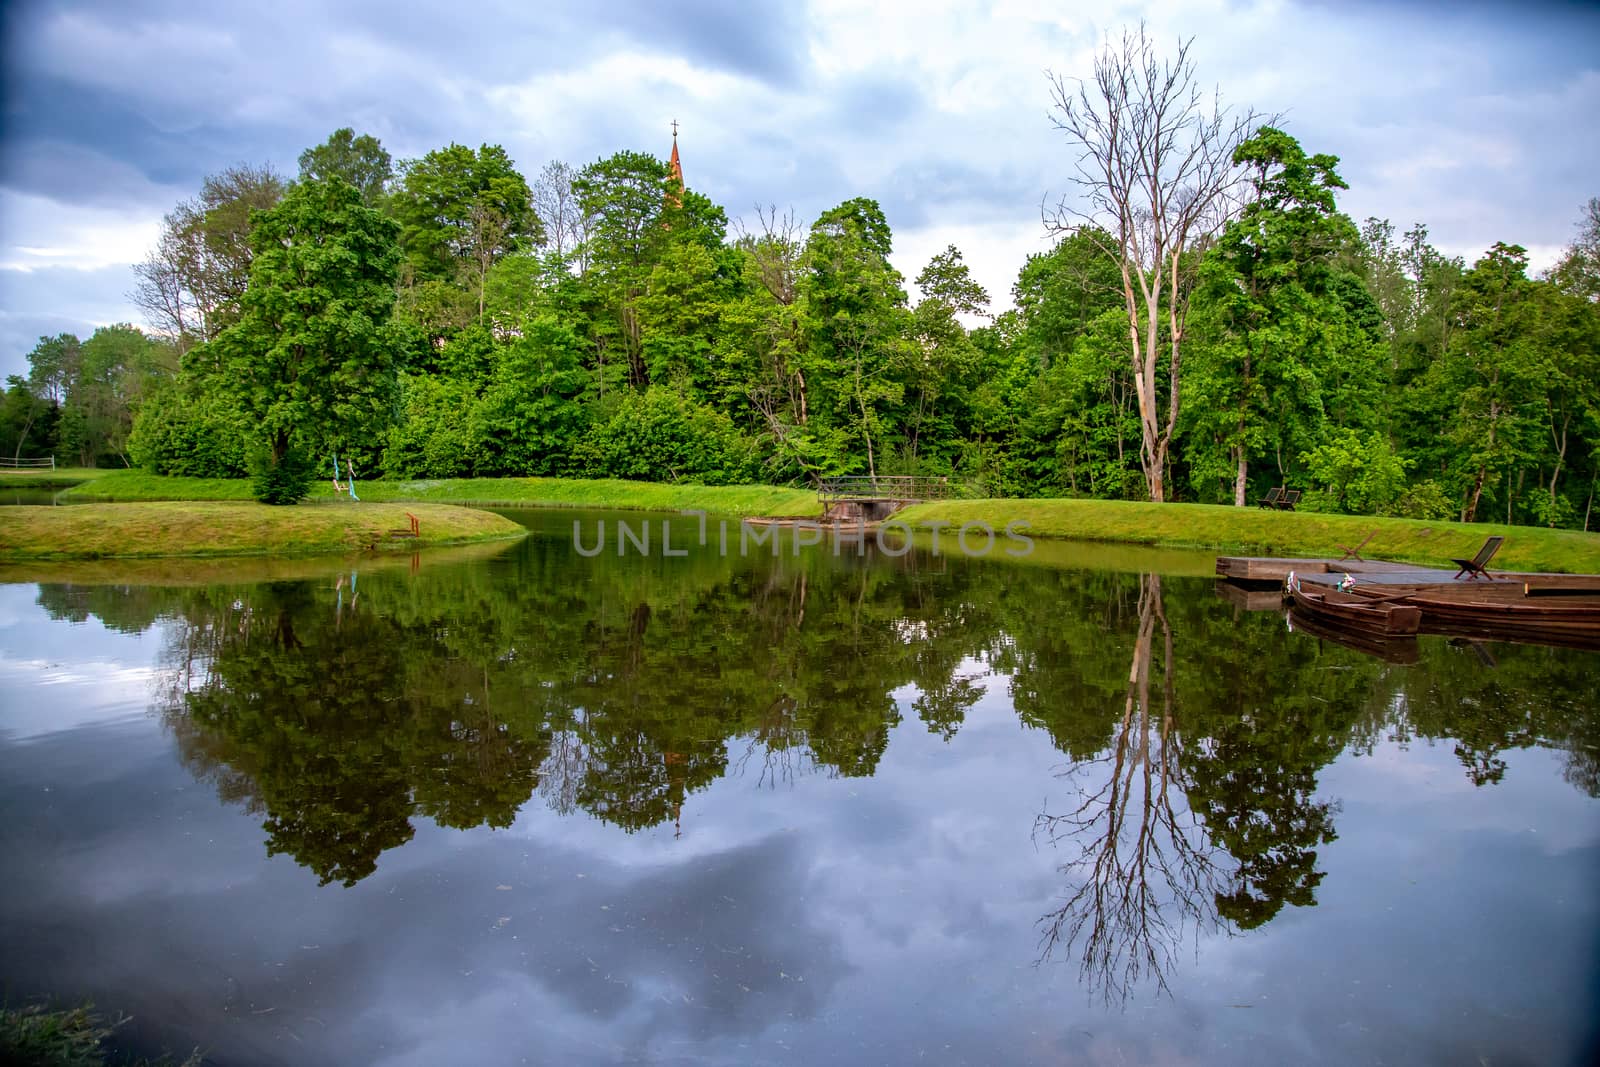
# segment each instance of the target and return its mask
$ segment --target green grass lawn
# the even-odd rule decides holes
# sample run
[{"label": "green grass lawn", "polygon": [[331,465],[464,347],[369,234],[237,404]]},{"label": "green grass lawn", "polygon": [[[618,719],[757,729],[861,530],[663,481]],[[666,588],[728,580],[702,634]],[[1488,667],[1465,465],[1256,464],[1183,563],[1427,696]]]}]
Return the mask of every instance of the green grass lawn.
[{"label": "green grass lawn", "polygon": [[[519,538],[527,534],[524,527],[492,512],[449,505],[357,503],[274,507],[252,503],[169,501],[53,507],[7,507],[0,516],[0,561],[251,555],[293,556],[346,552],[369,548],[375,551],[409,551],[421,547]],[[409,527],[408,510],[420,520],[420,537],[392,538],[388,532]]]},{"label": "green grass lawn", "polygon": [[[911,524],[940,520],[958,524],[983,520],[999,531],[1011,520],[1027,521],[1030,536],[1175,548],[1203,549],[1222,554],[1338,557],[1340,544],[1354,545],[1375,529],[1378,533],[1362,553],[1368,557],[1444,567],[1450,557],[1473,555],[1488,534],[1505,534],[1506,544],[1490,566],[1500,569],[1600,574],[1600,534],[1538,528],[1292,512],[1205,505],[1057,499],[1053,500],[952,500],[915,505],[896,517]],[[819,517],[817,494],[809,490],[764,486],[713,487],[612,480],[525,478],[358,482],[357,492],[366,502],[429,502],[491,506],[530,506],[669,511],[695,509],[732,517],[775,516]],[[109,471],[62,494],[62,501],[249,501],[249,482],[239,479],[166,478],[137,471]],[[323,480],[314,487],[313,500],[333,500],[332,486]]]},{"label": "green grass lawn", "polygon": [[[357,496],[367,502],[408,501],[494,506],[531,506],[666,511],[697,509],[714,514],[741,517],[766,516],[820,516],[817,494],[809,490],[756,485],[723,487],[641,482],[611,479],[479,478],[400,481],[357,481]],[[139,471],[117,471],[63,493],[62,501],[252,500],[249,480],[162,477]],[[335,494],[329,481],[315,482],[311,499],[333,499]]]},{"label": "green grass lawn", "polygon": [[1128,501],[992,499],[930,502],[906,509],[895,517],[910,524],[941,520],[955,524],[985,522],[998,531],[1011,521],[1026,521],[1030,536],[1207,549],[1224,555],[1339,557],[1339,544],[1355,545],[1373,531],[1377,534],[1361,552],[1366,557],[1444,567],[1450,558],[1472,556],[1490,534],[1504,534],[1506,541],[1490,569],[1600,574],[1600,534],[1542,528],[1294,512],[1195,504],[1154,504]]}]

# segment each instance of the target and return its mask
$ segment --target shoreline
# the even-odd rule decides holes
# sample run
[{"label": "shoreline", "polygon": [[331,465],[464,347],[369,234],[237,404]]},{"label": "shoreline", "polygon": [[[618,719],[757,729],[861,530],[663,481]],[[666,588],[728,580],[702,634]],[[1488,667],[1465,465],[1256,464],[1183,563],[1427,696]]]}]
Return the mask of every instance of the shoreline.
[{"label": "shoreline", "polygon": [[[102,560],[203,559],[246,557],[298,557],[356,554],[375,555],[409,553],[423,548],[517,540],[527,535],[526,528],[490,511],[440,504],[351,504],[347,507],[274,507],[253,502],[162,502],[6,507],[0,517],[0,563]],[[409,513],[418,516],[418,534],[411,535]]]},{"label": "shoreline", "polygon": [[[1031,538],[1208,551],[1236,555],[1340,557],[1342,545],[1354,545],[1375,534],[1361,553],[1372,558],[1437,566],[1475,553],[1486,537],[1497,533],[1507,538],[1493,569],[1569,573],[1600,573],[1600,533],[1534,527],[1240,508],[1230,506],[1074,499],[983,499],[931,501],[906,507],[890,519],[916,528],[931,523],[985,523],[999,532],[1012,522],[1025,522]],[[766,486],[707,486],[594,479],[480,478],[360,482],[356,488],[367,504],[448,505],[469,508],[592,509],[670,513],[698,509],[712,515],[780,523],[820,520],[822,508],[811,490]],[[131,502],[142,501],[192,502],[249,499],[247,480],[167,478],[136,471],[108,471],[61,494],[61,501]],[[318,482],[307,504],[341,505],[327,482]]]}]

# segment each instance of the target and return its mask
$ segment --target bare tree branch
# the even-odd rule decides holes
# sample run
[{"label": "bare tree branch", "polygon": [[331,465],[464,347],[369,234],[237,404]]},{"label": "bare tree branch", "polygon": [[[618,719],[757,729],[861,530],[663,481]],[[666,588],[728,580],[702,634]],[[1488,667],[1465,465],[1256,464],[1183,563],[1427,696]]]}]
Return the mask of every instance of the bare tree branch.
[{"label": "bare tree branch", "polygon": [[[1207,96],[1196,82],[1189,41],[1180,41],[1172,59],[1159,58],[1143,24],[1100,52],[1091,82],[1050,74],[1054,126],[1080,151],[1069,179],[1076,188],[1077,201],[1062,196],[1053,209],[1041,206],[1044,223],[1051,234],[1086,233],[1119,267],[1129,331],[1130,359],[1141,424],[1141,464],[1152,501],[1164,501],[1167,457],[1180,409],[1182,343],[1196,250],[1218,232],[1236,206],[1232,193],[1240,177],[1232,155],[1259,123],[1255,111],[1234,112],[1214,92]],[[1111,235],[1108,243],[1096,231]]]}]

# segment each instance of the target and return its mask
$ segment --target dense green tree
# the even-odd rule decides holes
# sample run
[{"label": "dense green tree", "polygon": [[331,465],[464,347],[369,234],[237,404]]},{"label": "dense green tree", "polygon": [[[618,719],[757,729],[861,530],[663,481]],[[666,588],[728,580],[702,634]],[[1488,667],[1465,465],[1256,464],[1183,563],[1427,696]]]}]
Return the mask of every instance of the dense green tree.
[{"label": "dense green tree", "polygon": [[1593,302],[1600,301],[1600,197],[1592,197],[1584,206],[1574,241],[1551,272],[1550,278],[1568,294]]},{"label": "dense green tree", "polygon": [[627,383],[639,389],[649,384],[650,376],[643,352],[643,332],[638,303],[647,291],[651,274],[668,232],[661,223],[672,196],[682,197],[665,162],[644,153],[625,151],[585,166],[572,182],[581,214],[588,220],[582,255],[586,266],[585,273],[604,309],[604,317],[596,321],[594,335],[602,377],[606,363],[624,374]]},{"label": "dense green tree", "polygon": [[333,132],[323,144],[304,150],[298,158],[299,175],[302,180],[324,180],[336,177],[355,187],[368,207],[378,207],[393,176],[392,159],[378,139],[368,134],[356,135],[352,128],[344,127]]},{"label": "dense green tree", "polygon": [[1006,483],[1029,495],[1070,493],[1115,498],[1140,495],[1146,488],[1138,457],[1140,434],[1137,399],[1125,356],[1127,325],[1116,264],[1103,254],[1106,234],[1082,227],[1061,240],[1049,253],[1030,256],[1012,289],[1020,326],[1014,345],[1022,355],[1010,404],[1015,414]]},{"label": "dense green tree", "polygon": [[104,455],[114,456],[124,466],[128,465],[126,450],[135,415],[146,398],[165,386],[177,371],[172,347],[147,337],[129,324],[101,327],[79,348],[74,365],[69,370],[63,407],[59,447],[77,465],[94,467]]},{"label": "dense green tree", "polygon": [[1193,315],[1201,340],[1190,347],[1185,453],[1196,485],[1230,481],[1233,504],[1245,506],[1252,460],[1274,461],[1273,483],[1282,484],[1295,457],[1318,446],[1328,421],[1353,431],[1380,422],[1372,397],[1359,404],[1340,394],[1354,386],[1377,392],[1387,369],[1375,314],[1363,320],[1363,310],[1372,303],[1359,281],[1344,272],[1337,258],[1358,239],[1353,225],[1336,210],[1335,190],[1348,188],[1335,170],[1337,157],[1306,154],[1296,140],[1277,128],[1263,127],[1234,151],[1234,162],[1249,169],[1250,195],[1239,217],[1229,224],[1201,266],[1203,287]]},{"label": "dense green tree", "polygon": [[251,421],[254,464],[262,484],[257,496],[274,503],[294,502],[306,493],[311,457],[373,444],[387,426],[394,402],[396,333],[390,326],[399,256],[394,223],[362,203],[359,192],[341,180],[299,182],[278,206],[258,216],[252,234],[255,256],[240,320],[207,347],[206,359],[220,365],[224,382]]},{"label": "dense green tree", "polygon": [[28,382],[33,394],[49,402],[58,405],[65,401],[70,382],[77,376],[82,359],[82,344],[75,334],[62,333],[51,337],[42,337],[26,357],[29,365]]},{"label": "dense green tree", "polygon": [[577,473],[572,444],[588,430],[589,414],[579,401],[588,383],[580,364],[582,346],[578,337],[556,317],[545,314],[526,323],[519,338],[502,350],[493,378],[474,414],[471,428],[476,442],[476,474],[546,476]]},{"label": "dense green tree", "polygon": [[857,197],[823,213],[811,228],[800,285],[806,301],[807,343],[797,359],[806,381],[811,417],[839,435],[830,439],[811,428],[811,441],[830,447],[808,458],[815,473],[825,474],[864,469],[874,478],[895,429],[890,413],[904,398],[906,372],[911,362],[910,325],[903,279],[887,259],[893,247],[889,225],[876,201]]},{"label": "dense green tree", "polygon": [[12,374],[7,379],[0,401],[0,451],[14,459],[47,457],[52,454],[60,408],[35,392],[27,378]]},{"label": "dense green tree", "polygon": [[1430,367],[1429,386],[1447,397],[1450,408],[1441,442],[1449,455],[1435,449],[1442,471],[1461,502],[1461,520],[1475,520],[1486,490],[1509,478],[1532,457],[1540,442],[1539,406],[1534,400],[1542,394],[1549,358],[1534,320],[1539,310],[1532,283],[1526,278],[1526,251],[1519,246],[1497,243],[1466,275],[1451,305],[1458,325],[1442,358]]},{"label": "dense green tree", "polygon": [[532,191],[501,146],[484,144],[476,151],[456,143],[402,164],[398,188],[392,200],[392,210],[401,223],[400,242],[415,281],[439,280],[459,282],[475,291],[479,319],[484,315],[485,285],[490,270],[504,256],[544,243],[544,231],[532,202]]},{"label": "dense green tree", "polygon": [[141,408],[134,421],[128,443],[128,455],[136,465],[157,474],[193,477],[228,478],[245,476],[249,469],[247,457],[252,427],[236,396],[207,380],[186,374],[177,382],[153,395]]},{"label": "dense green tree", "polygon": [[654,386],[641,394],[629,394],[608,421],[598,427],[584,444],[594,474],[609,477],[718,484],[738,483],[752,476],[753,458],[750,447],[726,415],[687,397],[668,386]]},{"label": "dense green tree", "polygon": [[987,317],[989,296],[973,278],[959,250],[953,244],[932,258],[915,280],[922,297],[913,310],[911,327],[915,346],[909,369],[904,432],[906,465],[913,470],[926,465],[942,473],[949,473],[967,430],[966,399],[977,380],[981,356],[960,317]]}]

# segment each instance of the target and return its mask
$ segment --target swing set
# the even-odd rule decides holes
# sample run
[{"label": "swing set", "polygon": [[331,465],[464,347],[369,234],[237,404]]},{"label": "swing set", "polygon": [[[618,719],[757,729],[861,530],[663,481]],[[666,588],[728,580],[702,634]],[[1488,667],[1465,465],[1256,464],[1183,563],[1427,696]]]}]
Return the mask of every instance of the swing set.
[{"label": "swing set", "polygon": [[341,485],[339,464],[336,451],[332,456],[333,468],[333,487],[336,494],[347,492],[351,499],[359,502],[360,498],[356,494],[354,483],[355,474],[353,460],[347,459],[346,467],[349,473],[348,481]]}]

